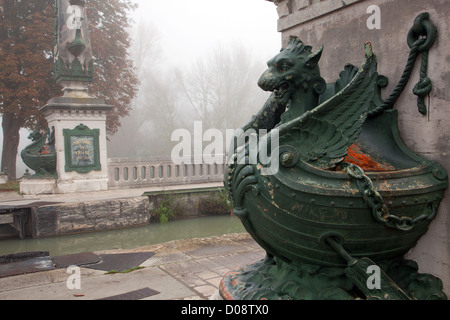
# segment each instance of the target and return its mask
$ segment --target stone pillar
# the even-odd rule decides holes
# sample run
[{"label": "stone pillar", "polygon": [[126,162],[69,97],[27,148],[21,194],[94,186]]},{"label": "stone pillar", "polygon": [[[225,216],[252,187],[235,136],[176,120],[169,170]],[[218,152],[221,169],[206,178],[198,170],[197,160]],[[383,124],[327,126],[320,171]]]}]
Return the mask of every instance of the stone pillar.
[{"label": "stone pillar", "polygon": [[105,104],[102,100],[93,98],[76,98],[67,96],[51,99],[41,110],[48,122],[49,128],[54,129],[58,177],[54,193],[86,192],[108,190],[107,152],[106,131],[106,114],[112,107]]},{"label": "stone pillar", "polygon": [[[38,139],[41,135],[35,133],[37,147],[27,148],[25,156],[37,173],[29,179],[24,179],[21,184],[21,192],[26,194],[83,192],[108,190],[108,182],[106,130],[106,114],[114,107],[105,104],[103,100],[88,95],[88,85],[92,80],[94,72],[94,65],[88,27],[88,22],[84,0],[56,0],[55,39],[56,44],[55,48],[54,75],[57,82],[62,85],[63,96],[53,98],[40,110],[47,120],[51,134],[49,140],[46,144],[45,156],[50,159],[54,167],[41,169],[44,155],[43,149],[39,150],[40,145]],[[52,174],[49,178],[48,172]]]},{"label": "stone pillar", "polygon": [[[417,97],[412,94],[412,89],[419,79],[420,58],[416,65],[409,82],[394,107],[399,113],[399,123],[400,133],[407,146],[414,152],[437,162],[450,172],[450,94],[448,88],[450,81],[450,35],[448,31],[448,18],[450,14],[450,7],[447,0],[411,0],[407,1],[387,0],[268,0],[275,3],[279,15],[278,30],[282,35],[282,45],[286,45],[290,35],[295,35],[315,49],[324,46],[323,56],[320,62],[321,74],[329,84],[335,81],[346,63],[351,63],[359,67],[363,57],[363,46],[365,41],[370,41],[378,58],[378,70],[380,74],[387,76],[390,81],[388,87],[384,88],[385,99],[390,94],[402,75],[409,53],[406,37],[417,15],[423,12],[429,12],[431,21],[437,26],[438,35],[435,43],[429,53],[428,75],[433,83],[433,88],[426,102],[428,110],[426,117],[417,112]],[[450,257],[450,196],[448,188],[435,219],[431,224],[429,230],[405,258],[415,260],[419,265],[419,272],[432,274],[443,280],[445,293],[450,295],[450,275],[449,271]]]}]

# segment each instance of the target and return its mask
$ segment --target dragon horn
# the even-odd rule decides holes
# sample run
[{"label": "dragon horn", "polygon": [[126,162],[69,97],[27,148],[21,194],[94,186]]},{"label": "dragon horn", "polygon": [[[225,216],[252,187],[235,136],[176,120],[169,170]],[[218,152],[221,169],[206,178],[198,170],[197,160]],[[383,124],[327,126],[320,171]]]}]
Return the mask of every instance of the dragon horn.
[{"label": "dragon horn", "polygon": [[311,68],[315,67],[318,63],[321,57],[323,50],[323,46],[321,46],[318,50],[310,54],[307,58],[306,66],[310,67]]}]

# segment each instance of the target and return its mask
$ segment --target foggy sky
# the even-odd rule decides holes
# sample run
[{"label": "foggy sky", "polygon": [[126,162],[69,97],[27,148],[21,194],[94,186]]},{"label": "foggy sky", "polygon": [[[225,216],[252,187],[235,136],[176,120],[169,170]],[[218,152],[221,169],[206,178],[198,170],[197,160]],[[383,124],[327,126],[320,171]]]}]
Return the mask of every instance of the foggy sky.
[{"label": "foggy sky", "polygon": [[281,46],[281,35],[277,31],[277,17],[276,7],[273,3],[263,0],[173,0],[169,1],[153,0],[135,0],[139,7],[135,15],[135,20],[144,19],[155,24],[162,36],[161,43],[162,48],[171,63],[183,66],[190,63],[194,59],[215,46],[219,43],[228,43],[234,41],[243,42],[253,49],[254,53],[270,58],[277,53]]},{"label": "foggy sky", "polygon": [[[281,46],[281,37],[277,30],[277,17],[276,8],[273,3],[262,0],[173,0],[169,1],[153,0],[134,0],[139,6],[133,16],[137,24],[142,19],[155,25],[161,36],[160,43],[164,56],[163,63],[183,68],[190,65],[205,52],[220,44],[225,44],[233,42],[243,42],[249,47],[255,55],[267,60],[276,54]],[[17,176],[21,177],[25,171],[25,166],[20,157],[20,152],[32,141],[27,139],[29,132],[22,128],[17,165]],[[2,143],[3,134],[0,129],[0,148]]]}]

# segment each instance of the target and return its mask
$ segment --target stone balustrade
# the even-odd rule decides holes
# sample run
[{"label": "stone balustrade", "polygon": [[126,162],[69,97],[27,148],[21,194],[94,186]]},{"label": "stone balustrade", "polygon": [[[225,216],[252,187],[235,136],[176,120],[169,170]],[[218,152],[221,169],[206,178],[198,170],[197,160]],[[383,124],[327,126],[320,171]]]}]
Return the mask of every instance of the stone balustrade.
[{"label": "stone balustrade", "polygon": [[109,189],[138,188],[149,186],[180,185],[204,183],[217,182],[223,181],[225,166],[225,157],[223,156],[220,161],[212,161],[212,159],[206,159],[203,156],[203,161],[188,161],[187,163],[175,164],[169,157],[147,158],[112,158],[108,159]]}]

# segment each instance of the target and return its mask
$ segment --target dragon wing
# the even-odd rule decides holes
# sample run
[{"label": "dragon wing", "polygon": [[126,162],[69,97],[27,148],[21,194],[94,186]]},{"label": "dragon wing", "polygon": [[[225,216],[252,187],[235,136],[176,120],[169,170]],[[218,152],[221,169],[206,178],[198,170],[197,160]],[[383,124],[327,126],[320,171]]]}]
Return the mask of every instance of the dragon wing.
[{"label": "dragon wing", "polygon": [[332,97],[315,108],[299,117],[283,124],[278,127],[280,145],[290,145],[296,148],[300,159],[322,169],[332,168],[343,160],[347,153],[348,148],[357,138],[366,119],[368,109],[373,100],[378,75],[376,71],[377,67],[376,57],[372,52],[371,44],[366,42],[364,62],[352,80],[341,90]]}]

